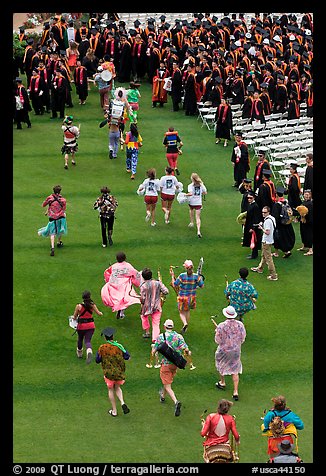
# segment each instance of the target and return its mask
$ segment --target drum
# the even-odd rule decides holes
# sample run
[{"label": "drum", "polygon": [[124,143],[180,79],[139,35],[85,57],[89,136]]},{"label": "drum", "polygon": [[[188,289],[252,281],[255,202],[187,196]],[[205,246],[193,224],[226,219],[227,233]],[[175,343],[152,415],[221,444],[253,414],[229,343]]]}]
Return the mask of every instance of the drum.
[{"label": "drum", "polygon": [[106,69],[107,70],[103,70],[100,75],[103,80],[107,82],[111,81],[112,77],[112,73],[110,71]]},{"label": "drum", "polygon": [[203,458],[205,463],[232,463],[234,460],[234,455],[231,447],[229,443],[221,443],[221,444],[210,446],[205,446],[204,449]]}]

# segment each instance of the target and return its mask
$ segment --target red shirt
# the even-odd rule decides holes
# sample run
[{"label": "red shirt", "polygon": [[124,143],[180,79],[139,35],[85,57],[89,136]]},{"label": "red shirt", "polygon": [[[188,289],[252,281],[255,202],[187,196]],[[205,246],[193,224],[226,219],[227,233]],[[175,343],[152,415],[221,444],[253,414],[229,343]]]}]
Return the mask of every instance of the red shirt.
[{"label": "red shirt", "polygon": [[[229,433],[231,430],[233,434],[236,441],[238,441],[240,437],[237,431],[234,418],[230,415],[226,414],[222,415],[218,413],[212,413],[207,416],[200,435],[207,438],[203,443],[204,446],[209,446],[216,445],[222,443],[226,443],[229,438]],[[221,434],[224,426],[225,430],[225,434]],[[221,417],[224,421],[224,425],[222,421],[220,422]]]},{"label": "red shirt", "polygon": [[60,218],[65,217],[66,203],[66,199],[61,196],[61,195],[52,193],[54,194],[52,194],[46,198],[42,205],[44,207],[48,205],[49,206],[48,211],[48,217],[54,219],[54,220]]}]

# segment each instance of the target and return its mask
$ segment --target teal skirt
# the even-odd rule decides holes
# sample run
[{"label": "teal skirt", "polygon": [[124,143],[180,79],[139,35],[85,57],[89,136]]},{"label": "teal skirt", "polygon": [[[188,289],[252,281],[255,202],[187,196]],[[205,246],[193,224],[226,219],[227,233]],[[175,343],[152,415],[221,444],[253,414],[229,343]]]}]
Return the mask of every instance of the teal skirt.
[{"label": "teal skirt", "polygon": [[67,234],[67,228],[66,219],[67,218],[63,217],[56,220],[50,221],[49,221],[46,227],[43,227],[38,230],[38,235],[41,236],[47,237],[53,235],[63,235]]}]

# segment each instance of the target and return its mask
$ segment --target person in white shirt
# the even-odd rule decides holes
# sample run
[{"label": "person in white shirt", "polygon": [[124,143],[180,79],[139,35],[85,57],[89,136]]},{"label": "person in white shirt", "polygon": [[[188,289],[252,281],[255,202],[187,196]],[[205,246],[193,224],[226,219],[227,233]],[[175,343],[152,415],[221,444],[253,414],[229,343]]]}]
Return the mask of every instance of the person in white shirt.
[{"label": "person in white shirt", "polygon": [[266,279],[273,281],[277,281],[278,277],[273,260],[272,253],[272,247],[274,243],[274,231],[276,227],[275,219],[270,213],[270,209],[267,205],[262,208],[263,220],[263,224],[260,224],[259,227],[263,233],[262,240],[261,261],[257,267],[252,267],[251,270],[258,273],[263,273],[263,269],[266,263],[268,268],[269,274]]},{"label": "person in white shirt", "polygon": [[165,170],[167,175],[162,176],[160,180],[160,185],[162,205],[162,210],[164,214],[165,221],[166,225],[170,223],[170,219],[172,204],[175,197],[176,192],[182,191],[182,185],[173,174],[174,170],[172,167],[167,166]]},{"label": "person in white shirt", "polygon": [[158,200],[158,194],[160,190],[160,180],[156,178],[156,168],[152,168],[146,171],[147,177],[143,182],[138,188],[137,192],[141,192],[144,191],[144,202],[146,206],[146,215],[145,220],[146,222],[151,221],[151,226],[156,226],[155,218],[155,214],[156,204]]},{"label": "person in white shirt", "polygon": [[207,190],[202,180],[197,173],[191,173],[191,182],[188,186],[188,192],[186,195],[190,197],[189,200],[189,206],[190,222],[188,226],[190,228],[194,227],[194,221],[196,218],[197,234],[198,238],[202,238],[201,229],[201,217],[202,201],[202,197],[207,194]]}]

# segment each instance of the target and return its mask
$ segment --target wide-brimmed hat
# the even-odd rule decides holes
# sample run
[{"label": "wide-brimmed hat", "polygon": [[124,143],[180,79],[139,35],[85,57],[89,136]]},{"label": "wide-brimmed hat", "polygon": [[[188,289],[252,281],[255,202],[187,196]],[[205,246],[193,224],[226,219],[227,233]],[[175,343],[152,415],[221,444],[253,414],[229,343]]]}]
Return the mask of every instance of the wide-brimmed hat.
[{"label": "wide-brimmed hat", "polygon": [[285,439],[281,441],[277,446],[281,454],[289,454],[293,451],[294,447],[294,443],[293,445],[290,440],[286,439]]},{"label": "wide-brimmed hat", "polygon": [[233,319],[234,318],[238,315],[237,314],[233,306],[228,306],[222,310],[224,316],[227,318]]}]

